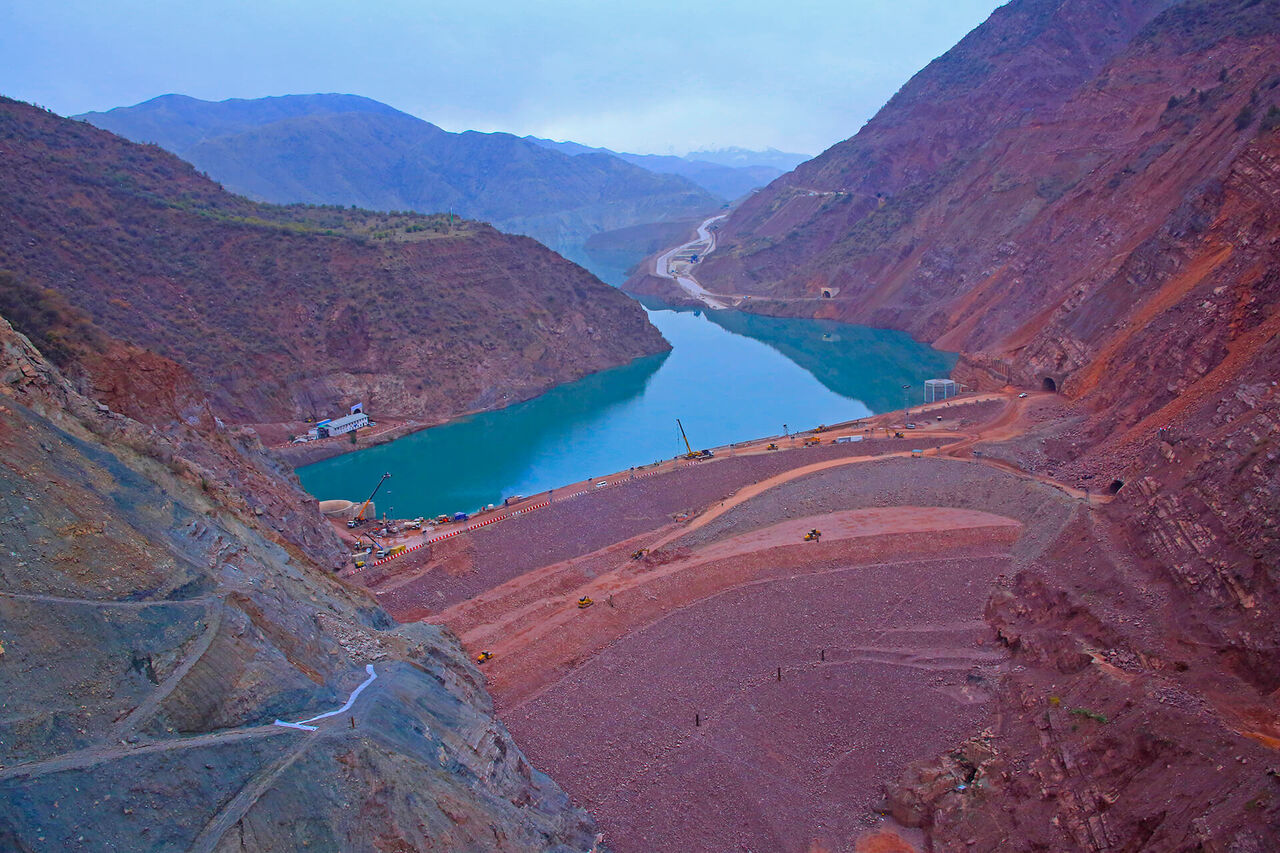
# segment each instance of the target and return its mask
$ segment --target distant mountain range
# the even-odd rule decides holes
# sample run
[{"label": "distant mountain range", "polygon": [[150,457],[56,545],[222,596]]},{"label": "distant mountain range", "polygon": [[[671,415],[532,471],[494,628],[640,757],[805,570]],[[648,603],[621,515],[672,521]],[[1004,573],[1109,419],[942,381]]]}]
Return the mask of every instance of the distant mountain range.
[{"label": "distant mountain range", "polygon": [[[590,266],[584,247],[591,235],[646,224],[698,219],[721,207],[727,199],[678,174],[651,170],[606,153],[570,154],[505,133],[451,132],[373,100],[352,95],[320,94],[211,102],[180,95],[165,95],[134,106],[75,117],[138,142],[152,142],[187,160],[228,189],[259,201],[342,205],[392,211],[447,212],[488,221],[503,230],[532,236],[565,256]],[[632,263],[645,254],[637,249]]]},{"label": "distant mountain range", "polygon": [[656,173],[679,175],[723,198],[733,200],[769,183],[809,159],[808,155],[783,152],[771,148],[763,152],[734,147],[713,151],[698,151],[681,157],[670,155],[635,154],[590,147],[574,142],[560,142],[526,135],[528,141],[572,155],[605,154],[613,156]]}]

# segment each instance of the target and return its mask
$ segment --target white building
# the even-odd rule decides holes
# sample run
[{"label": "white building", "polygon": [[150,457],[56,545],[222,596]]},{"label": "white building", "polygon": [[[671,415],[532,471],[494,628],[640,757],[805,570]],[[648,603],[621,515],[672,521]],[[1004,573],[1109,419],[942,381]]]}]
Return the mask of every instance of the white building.
[{"label": "white building", "polygon": [[362,412],[357,413],[331,420],[326,424],[317,424],[317,433],[320,438],[345,434],[369,425],[369,417]]}]

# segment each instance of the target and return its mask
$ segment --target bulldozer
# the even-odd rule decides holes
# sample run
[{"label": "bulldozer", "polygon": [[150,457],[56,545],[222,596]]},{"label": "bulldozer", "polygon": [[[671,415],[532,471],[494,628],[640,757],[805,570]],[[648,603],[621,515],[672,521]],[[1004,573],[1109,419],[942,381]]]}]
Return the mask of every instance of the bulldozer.
[{"label": "bulldozer", "polygon": [[821,531],[815,528],[803,535],[803,541],[820,541],[821,535]]},{"label": "bulldozer", "polygon": [[578,599],[577,605],[579,609],[586,609],[594,604],[594,600],[588,596],[584,596]]},{"label": "bulldozer", "polygon": [[475,659],[477,664],[482,664],[491,659],[494,655],[489,651],[485,650],[480,652]]}]

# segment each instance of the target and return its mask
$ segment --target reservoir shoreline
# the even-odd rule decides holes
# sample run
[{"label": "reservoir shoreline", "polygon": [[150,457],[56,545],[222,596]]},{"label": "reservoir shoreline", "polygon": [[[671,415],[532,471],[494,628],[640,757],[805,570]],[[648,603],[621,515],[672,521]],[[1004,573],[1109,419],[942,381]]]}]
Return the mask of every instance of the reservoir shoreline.
[{"label": "reservoir shoreline", "polygon": [[698,311],[650,308],[650,318],[672,344],[671,351],[590,375],[502,409],[479,412],[434,426],[414,425],[405,433],[358,445],[354,454],[340,438],[332,458],[296,469],[304,487],[319,498],[358,499],[385,470],[398,474],[383,502],[403,517],[472,511],[516,494],[532,494],[602,473],[647,465],[686,452],[675,422],[680,417],[695,450],[853,420],[918,402],[922,380],[948,375],[956,358],[914,341],[904,333],[825,321],[767,318],[729,310]]}]

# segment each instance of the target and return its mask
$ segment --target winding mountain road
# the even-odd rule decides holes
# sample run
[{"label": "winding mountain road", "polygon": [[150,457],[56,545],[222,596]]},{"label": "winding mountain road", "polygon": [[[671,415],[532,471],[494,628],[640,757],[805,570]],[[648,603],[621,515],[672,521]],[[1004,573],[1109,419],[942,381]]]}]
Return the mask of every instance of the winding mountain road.
[{"label": "winding mountain road", "polygon": [[682,270],[675,270],[674,259],[677,254],[698,247],[702,247],[698,253],[704,257],[715,250],[715,235],[710,226],[714,223],[727,217],[729,214],[719,214],[705,220],[697,229],[697,235],[695,239],[667,251],[656,259],[654,266],[655,275],[675,281],[678,286],[692,297],[713,309],[725,309],[732,306],[720,297],[704,289],[689,272],[688,266]]}]

